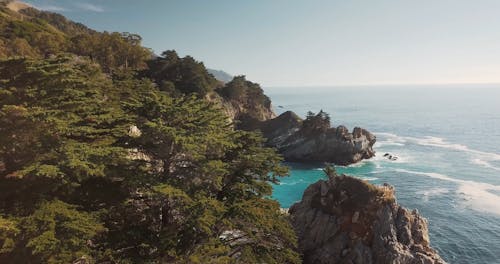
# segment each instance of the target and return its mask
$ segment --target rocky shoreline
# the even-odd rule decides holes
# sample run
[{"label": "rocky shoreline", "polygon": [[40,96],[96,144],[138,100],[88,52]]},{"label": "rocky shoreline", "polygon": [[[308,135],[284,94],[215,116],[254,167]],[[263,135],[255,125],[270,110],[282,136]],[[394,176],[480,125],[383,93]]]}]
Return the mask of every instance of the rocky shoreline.
[{"label": "rocky shoreline", "polygon": [[355,127],[351,133],[345,126],[330,127],[330,123],[329,116],[322,111],[315,115],[309,115],[305,120],[301,118],[293,112],[288,111],[275,118],[263,121],[254,121],[253,123],[244,125],[242,129],[251,130],[260,130],[267,141],[268,146],[276,148],[286,161],[301,162],[324,162],[333,163],[339,165],[349,165],[374,156],[375,152],[372,147],[376,141],[376,136],[363,128]]},{"label": "rocky shoreline", "polygon": [[289,210],[290,218],[298,236],[299,250],[303,255],[303,264],[314,263],[326,264],[341,263],[365,264],[370,263],[407,263],[440,264],[445,262],[430,245],[427,222],[416,210],[411,211],[399,205],[396,201],[393,187],[388,185],[376,186],[360,179],[343,175],[337,176],[334,171],[329,171],[329,181],[321,180],[311,185],[305,190],[302,200],[292,206]]}]

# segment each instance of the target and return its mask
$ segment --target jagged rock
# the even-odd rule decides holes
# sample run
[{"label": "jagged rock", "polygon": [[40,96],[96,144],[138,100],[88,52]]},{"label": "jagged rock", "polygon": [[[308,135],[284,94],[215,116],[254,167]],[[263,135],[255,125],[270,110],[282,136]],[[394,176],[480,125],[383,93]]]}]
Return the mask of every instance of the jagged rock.
[{"label": "jagged rock", "polygon": [[394,188],[388,185],[378,187],[359,179],[343,175],[334,177],[327,181],[321,180],[311,185],[305,190],[302,200],[292,206],[289,210],[291,221],[298,235],[299,249],[304,255],[304,263],[318,263],[322,264],[341,263],[366,264],[405,263],[438,264],[445,263],[434,249],[430,247],[427,222],[416,210],[410,211],[396,203],[394,195]]},{"label": "jagged rock", "polygon": [[303,129],[303,120],[291,111],[287,111],[279,116],[269,120],[258,123],[250,124],[246,124],[245,130],[260,130],[267,140],[267,145],[276,148],[284,157],[286,161],[309,162],[329,162],[341,165],[346,165],[358,162],[364,159],[368,159],[374,156],[375,152],[372,148],[376,140],[375,136],[366,130],[358,127],[354,128],[351,134],[345,126],[340,126],[312,133]]},{"label": "jagged rock", "polygon": [[267,105],[247,104],[232,100],[226,99],[216,93],[208,93],[205,98],[208,101],[218,105],[231,122],[235,123],[239,129],[244,129],[248,126],[255,126],[255,124],[260,122],[269,120],[276,117],[271,104]]}]

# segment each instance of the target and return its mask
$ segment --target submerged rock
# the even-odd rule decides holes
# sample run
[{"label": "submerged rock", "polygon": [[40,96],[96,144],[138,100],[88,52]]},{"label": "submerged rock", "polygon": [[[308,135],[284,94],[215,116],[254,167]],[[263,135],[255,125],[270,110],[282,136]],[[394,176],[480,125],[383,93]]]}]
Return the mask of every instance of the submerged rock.
[{"label": "submerged rock", "polygon": [[363,264],[408,263],[436,264],[445,262],[430,245],[426,219],[421,216],[416,210],[412,211],[402,207],[395,201],[394,189],[388,185],[378,187],[360,179],[342,175],[334,177],[327,181],[321,180],[311,185],[305,190],[302,200],[289,208],[290,218],[298,236],[299,248],[304,256],[304,263],[318,263],[322,264],[345,263]]},{"label": "submerged rock", "polygon": [[398,157],[389,153],[386,153],[382,156],[392,161],[396,161],[398,158]]}]

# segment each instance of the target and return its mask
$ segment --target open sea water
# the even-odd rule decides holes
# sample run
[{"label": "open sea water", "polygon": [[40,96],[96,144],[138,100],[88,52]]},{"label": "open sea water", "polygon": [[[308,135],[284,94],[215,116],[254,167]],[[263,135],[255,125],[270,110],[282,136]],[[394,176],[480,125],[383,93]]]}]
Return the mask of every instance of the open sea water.
[{"label": "open sea water", "polygon": [[[337,167],[338,172],[360,177],[376,184],[388,183],[395,186],[398,203],[408,208],[417,210],[428,219],[431,244],[448,263],[500,263],[500,85],[443,85],[439,86],[380,86],[267,88],[266,92],[271,98],[277,114],[291,110],[304,117],[308,111],[316,112],[322,109],[330,114],[333,126],[344,125],[351,131],[356,125],[365,128],[377,135],[376,157],[347,167]],[[291,169],[290,176],[282,179],[280,184],[274,186],[273,196],[286,209],[299,200],[308,185],[326,176],[322,173],[323,164],[287,163]],[[398,156],[397,162],[382,157],[386,152]]]}]

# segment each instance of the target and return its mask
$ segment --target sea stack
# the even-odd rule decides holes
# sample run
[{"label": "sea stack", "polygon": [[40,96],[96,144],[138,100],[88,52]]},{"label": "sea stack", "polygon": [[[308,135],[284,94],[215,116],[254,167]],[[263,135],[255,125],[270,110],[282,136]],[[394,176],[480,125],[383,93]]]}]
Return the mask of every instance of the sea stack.
[{"label": "sea stack", "polygon": [[304,120],[291,111],[288,111],[275,118],[251,125],[243,128],[250,130],[260,130],[267,140],[267,145],[276,148],[280,154],[282,154],[286,161],[299,162],[327,162],[339,165],[349,165],[374,156],[375,152],[372,147],[376,141],[376,136],[364,129],[356,126],[351,133],[345,126],[331,127],[330,118],[325,112],[321,111],[317,114],[310,113],[306,119]]},{"label": "sea stack", "polygon": [[298,235],[299,249],[304,256],[304,264],[326,264],[341,263],[370,264],[401,263],[410,264],[438,264],[445,263],[434,249],[430,247],[427,222],[416,210],[411,211],[399,205],[395,199],[393,187],[388,185],[376,186],[362,180],[344,175],[339,176],[333,175],[328,181],[321,180],[309,186],[304,193],[302,200],[292,206],[289,210],[291,221]]}]

